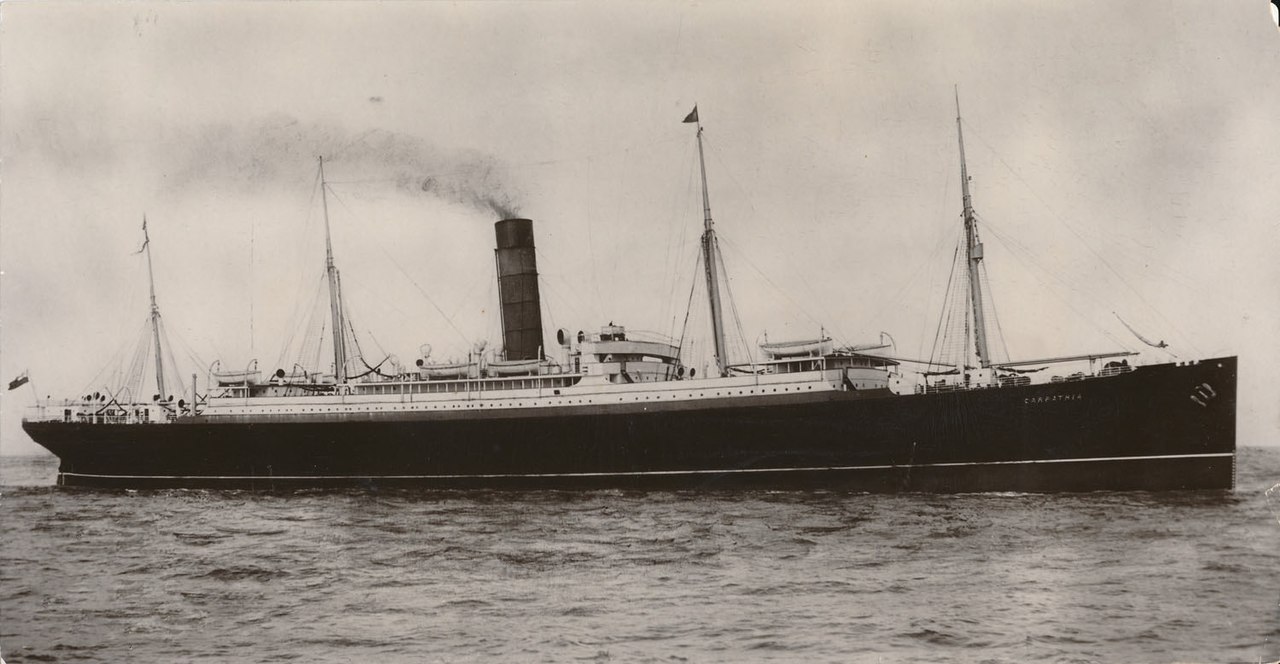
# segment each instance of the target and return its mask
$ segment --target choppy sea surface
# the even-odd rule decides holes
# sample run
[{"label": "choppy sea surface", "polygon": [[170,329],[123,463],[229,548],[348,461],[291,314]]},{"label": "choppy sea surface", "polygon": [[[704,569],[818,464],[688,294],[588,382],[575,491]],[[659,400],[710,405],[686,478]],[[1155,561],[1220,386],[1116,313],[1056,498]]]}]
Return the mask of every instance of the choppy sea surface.
[{"label": "choppy sea surface", "polygon": [[115,492],[55,489],[56,458],[0,457],[0,654],[9,662],[91,661],[512,662],[905,662],[1269,662],[1280,659],[1280,487],[1280,448],[1242,448],[1236,492],[916,495],[771,492],[305,492],[269,495],[208,491]]}]

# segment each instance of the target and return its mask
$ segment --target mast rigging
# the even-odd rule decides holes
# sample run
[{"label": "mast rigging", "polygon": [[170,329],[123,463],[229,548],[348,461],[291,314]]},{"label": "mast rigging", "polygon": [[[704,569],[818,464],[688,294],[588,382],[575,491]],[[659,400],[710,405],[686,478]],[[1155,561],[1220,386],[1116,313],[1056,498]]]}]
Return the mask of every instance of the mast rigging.
[{"label": "mast rigging", "polygon": [[157,303],[155,290],[154,277],[146,218],[144,213],[142,228],[144,232],[144,240],[143,247],[146,251],[150,294],[150,316],[154,345],[156,380],[157,389],[160,401],[166,399],[166,391],[164,382],[163,359],[161,344],[160,326],[160,314]]},{"label": "mast rigging", "polygon": [[978,235],[969,186],[965,156],[960,109],[957,89],[956,94],[957,126],[961,166],[961,177],[965,234],[965,252],[971,304],[972,304],[976,351],[980,366],[985,369],[991,365],[983,305],[983,294],[978,270],[983,257],[983,246]]},{"label": "mast rigging", "polygon": [[323,156],[319,160],[319,171],[325,227],[326,253],[326,272],[328,284],[333,334],[335,381],[341,386],[347,383],[346,367],[345,329],[340,296],[340,277],[333,258],[330,226],[327,203],[327,187],[323,166]]},{"label": "mast rigging", "polygon": [[718,281],[719,266],[718,249],[710,206],[702,134],[703,130],[698,115],[697,106],[683,122],[696,122],[704,214],[704,232],[701,240],[708,294],[710,305],[715,358],[718,372],[722,376],[727,375],[727,351],[725,337],[722,306]]}]

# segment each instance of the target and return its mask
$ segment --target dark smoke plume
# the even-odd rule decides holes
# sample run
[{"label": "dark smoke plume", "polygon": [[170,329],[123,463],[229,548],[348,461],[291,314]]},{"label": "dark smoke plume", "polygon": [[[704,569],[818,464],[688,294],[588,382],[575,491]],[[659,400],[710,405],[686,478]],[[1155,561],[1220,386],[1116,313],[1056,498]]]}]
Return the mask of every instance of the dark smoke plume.
[{"label": "dark smoke plume", "polygon": [[509,171],[496,158],[474,151],[449,151],[418,137],[382,130],[372,130],[355,134],[335,126],[303,123],[289,116],[272,116],[252,124],[207,126],[164,142],[162,157],[167,157],[166,179],[173,188],[197,185],[202,181],[224,182],[251,190],[297,185],[297,181],[315,175],[309,166],[320,154],[326,158],[326,175],[331,182],[387,183],[406,193],[423,194],[506,218],[518,215],[519,207]]},{"label": "dark smoke plume", "polygon": [[495,172],[492,162],[476,162],[467,164],[460,172],[430,175],[417,182],[419,190],[444,200],[462,203],[481,210],[491,210],[501,219],[518,216],[519,208],[508,193],[509,188],[501,184],[503,178]]}]

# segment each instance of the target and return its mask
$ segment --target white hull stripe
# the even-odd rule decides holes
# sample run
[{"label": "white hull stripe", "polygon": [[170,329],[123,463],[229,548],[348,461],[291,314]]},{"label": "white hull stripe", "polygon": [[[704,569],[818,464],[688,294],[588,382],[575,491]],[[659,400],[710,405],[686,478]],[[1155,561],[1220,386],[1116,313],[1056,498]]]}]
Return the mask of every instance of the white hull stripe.
[{"label": "white hull stripe", "polygon": [[1112,462],[1233,457],[1235,453],[1209,453],[1203,454],[1111,457],[983,462],[952,462],[920,464],[796,467],[774,468],[636,471],[564,473],[453,474],[401,475],[237,475],[229,476],[207,475],[126,475],[65,472],[59,474],[64,476],[94,478],[145,479],[252,480],[256,481],[277,480],[376,479],[478,479],[602,477],[706,475],[849,471],[949,467]]}]

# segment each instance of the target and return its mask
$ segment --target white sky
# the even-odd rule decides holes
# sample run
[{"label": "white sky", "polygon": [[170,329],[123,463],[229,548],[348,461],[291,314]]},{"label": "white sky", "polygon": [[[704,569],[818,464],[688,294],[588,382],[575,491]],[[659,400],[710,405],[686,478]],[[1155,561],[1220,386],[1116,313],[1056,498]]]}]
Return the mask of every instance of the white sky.
[{"label": "white sky", "polygon": [[[712,203],[747,338],[809,337],[822,326],[845,342],[867,342],[888,330],[904,355],[928,354],[960,211],[953,86],[960,86],[975,206],[986,222],[988,271],[1011,355],[1032,358],[1138,345],[1111,311],[1184,357],[1241,356],[1240,444],[1280,444],[1280,343],[1280,38],[1264,1],[1207,2],[1150,2],[582,3],[275,2],[5,3],[0,7],[0,376],[5,382],[27,368],[41,394],[76,396],[116,350],[132,342],[146,315],[145,267],[137,255],[142,214],[150,219],[160,304],[168,327],[207,360],[240,367],[253,356],[273,370],[299,297],[320,277],[323,250],[311,184],[322,153],[340,202],[331,201],[337,259],[358,328],[409,363],[424,342],[441,358],[463,352],[469,340],[495,336],[491,213],[415,191],[424,178],[456,184],[469,178],[535,220],[550,339],[556,326],[587,330],[610,321],[665,332],[684,314],[701,220],[692,126],[679,123],[696,101],[705,124]],[[0,452],[36,452],[17,425],[33,392],[26,388],[0,396]],[[446,323],[418,287],[453,319]]]}]

